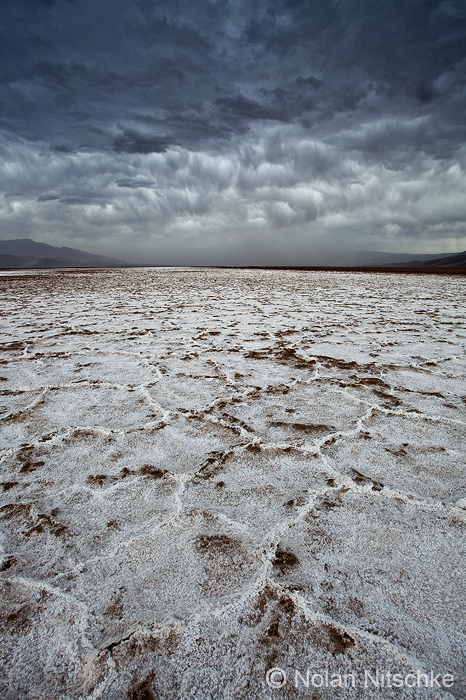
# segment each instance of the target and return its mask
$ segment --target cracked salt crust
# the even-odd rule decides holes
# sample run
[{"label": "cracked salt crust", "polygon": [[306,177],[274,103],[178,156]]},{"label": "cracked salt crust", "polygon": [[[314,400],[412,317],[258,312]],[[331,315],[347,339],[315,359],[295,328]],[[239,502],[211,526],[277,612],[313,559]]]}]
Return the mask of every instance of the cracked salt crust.
[{"label": "cracked salt crust", "polygon": [[[265,672],[272,667],[362,675],[377,668],[405,674],[420,669],[455,674],[453,687],[428,692],[432,698],[465,698],[466,497],[464,441],[466,422],[464,279],[363,274],[172,269],[20,272],[0,274],[5,327],[0,356],[1,541],[2,699],[243,698],[301,697],[292,682],[274,692],[265,683]],[[418,689],[347,688],[313,691],[318,698],[419,698],[426,694]]]}]

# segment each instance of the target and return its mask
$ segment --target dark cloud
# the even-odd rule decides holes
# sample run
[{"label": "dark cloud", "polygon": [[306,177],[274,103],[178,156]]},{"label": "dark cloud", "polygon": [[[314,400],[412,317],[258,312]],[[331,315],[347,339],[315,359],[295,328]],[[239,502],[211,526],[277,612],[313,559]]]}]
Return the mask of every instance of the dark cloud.
[{"label": "dark cloud", "polygon": [[323,85],[323,81],[313,76],[309,76],[305,78],[299,75],[295,80],[296,85],[301,87],[302,86],[310,87],[315,89],[319,89]]},{"label": "dark cloud", "polygon": [[280,110],[279,106],[273,104],[262,104],[254,99],[248,98],[241,94],[238,94],[230,97],[223,97],[216,100],[215,104],[226,116],[226,118],[233,117],[233,122],[242,123],[247,123],[251,121],[264,120],[289,121],[290,116],[284,104],[284,109]]},{"label": "dark cloud", "polygon": [[[368,95],[412,100],[412,109],[434,102],[438,94],[434,83],[445,71],[454,70],[465,54],[466,18],[465,3],[458,0],[439,2],[385,0],[375,5],[367,0],[309,1],[267,0],[251,5],[241,1],[188,3],[110,1],[104,5],[85,0],[36,3],[21,1],[3,6],[0,57],[2,124],[27,138],[70,138],[72,142],[105,148],[112,141],[115,125],[136,111],[153,119],[160,133],[174,132],[168,126],[176,114],[176,142],[192,147],[196,142],[244,131],[250,122],[265,120],[289,121],[308,118],[309,125],[358,108]],[[199,119],[197,128],[183,129],[182,119],[193,122],[195,113]],[[202,119],[216,125],[212,133],[199,127]]]},{"label": "dark cloud", "polygon": [[95,204],[95,198],[89,197],[68,196],[70,197],[65,197],[59,199],[60,203],[68,205],[78,206]]},{"label": "dark cloud", "polygon": [[198,2],[159,0],[18,0],[0,6],[0,117],[3,193],[23,193],[2,198],[1,216],[3,237],[39,231],[119,240],[122,247],[127,236],[150,237],[153,221],[168,239],[196,229],[208,249],[209,236],[232,237],[231,231],[253,231],[258,245],[273,245],[285,235],[302,237],[323,235],[356,242],[359,235],[399,246],[405,237],[420,240],[454,240],[466,235],[460,193],[463,187],[466,95],[466,3],[462,0],[301,0],[204,0]]},{"label": "dark cloud", "polygon": [[123,133],[114,138],[113,143],[114,150],[120,153],[128,153],[133,154],[138,153],[142,154],[155,153],[161,153],[166,151],[170,145],[171,141],[168,137],[141,133],[133,129],[123,129]]},{"label": "dark cloud", "polygon": [[155,185],[155,181],[148,180],[141,178],[123,178],[115,180],[118,187],[133,189],[144,188],[150,188]]},{"label": "dark cloud", "polygon": [[60,194],[53,192],[49,192],[51,193],[45,193],[40,195],[37,199],[38,202],[42,202],[58,200],[60,199]]},{"label": "dark cloud", "polygon": [[73,151],[73,147],[66,144],[58,144],[54,146],[52,146],[52,150],[63,153],[70,153]]}]

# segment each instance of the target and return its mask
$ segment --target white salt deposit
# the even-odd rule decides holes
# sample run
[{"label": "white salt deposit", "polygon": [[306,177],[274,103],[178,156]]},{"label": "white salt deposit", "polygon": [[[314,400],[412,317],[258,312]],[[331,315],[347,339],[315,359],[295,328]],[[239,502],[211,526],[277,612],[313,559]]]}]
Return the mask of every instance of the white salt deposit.
[{"label": "white salt deposit", "polygon": [[[1,500],[1,697],[5,700],[200,698],[464,698],[466,657],[465,296],[465,278],[321,272],[169,269],[10,272],[0,275],[5,327],[0,359]],[[378,672],[452,674],[455,682],[432,689],[365,685],[365,675]],[[274,690],[265,682],[268,669],[284,669],[288,683]],[[338,674],[353,674],[356,686],[336,687]],[[316,680],[295,688],[295,670]]]}]

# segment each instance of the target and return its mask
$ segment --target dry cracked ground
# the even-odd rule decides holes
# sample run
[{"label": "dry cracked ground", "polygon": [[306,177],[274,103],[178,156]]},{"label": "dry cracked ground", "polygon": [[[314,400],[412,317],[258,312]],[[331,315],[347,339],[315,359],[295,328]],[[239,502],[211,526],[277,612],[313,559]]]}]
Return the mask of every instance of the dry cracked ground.
[{"label": "dry cracked ground", "polygon": [[[1,682],[1,700],[117,700],[251,698],[466,698],[465,665],[466,658],[465,309],[466,280],[460,278],[327,272],[170,269],[133,270],[25,271],[0,275],[4,327],[0,358],[1,448]],[[407,674],[420,671],[454,675],[454,683],[432,689],[364,686],[364,672],[377,672]],[[278,690],[266,684],[266,672],[275,667],[285,670],[288,681]],[[347,674],[347,687],[325,687],[324,672],[335,681]]]}]

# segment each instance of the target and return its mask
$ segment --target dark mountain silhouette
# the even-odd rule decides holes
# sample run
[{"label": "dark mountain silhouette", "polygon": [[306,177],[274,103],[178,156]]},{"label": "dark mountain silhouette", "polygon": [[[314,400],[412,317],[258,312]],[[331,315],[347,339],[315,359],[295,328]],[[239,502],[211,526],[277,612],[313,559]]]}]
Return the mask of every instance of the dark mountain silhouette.
[{"label": "dark mountain silhouette", "polygon": [[126,262],[122,260],[89,253],[76,249],[65,247],[55,247],[44,243],[36,242],[31,239],[25,238],[0,241],[0,268],[6,269],[23,268],[77,267],[107,267],[126,266]]},{"label": "dark mountain silhouette", "polygon": [[408,262],[404,262],[396,264],[390,264],[391,267],[414,267],[436,269],[444,269],[446,270],[452,268],[466,268],[466,251],[463,252],[452,254],[428,260],[415,259]]},{"label": "dark mountain silhouette", "polygon": [[415,262],[420,264],[429,261],[444,258],[455,255],[459,255],[460,253],[425,254],[405,253],[391,253],[369,250],[361,250],[350,253],[348,260],[345,264],[368,266],[375,265],[392,265],[409,263],[412,264]]}]

